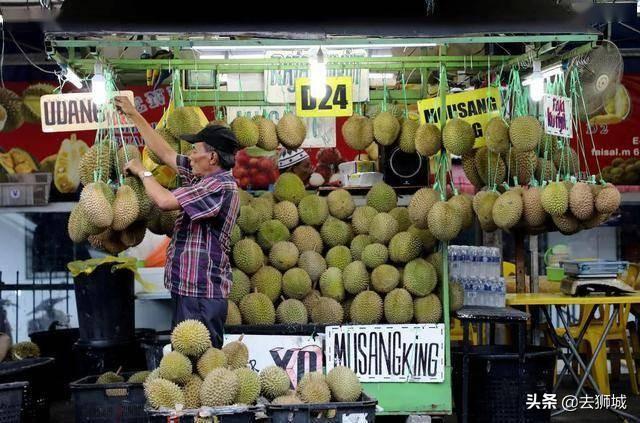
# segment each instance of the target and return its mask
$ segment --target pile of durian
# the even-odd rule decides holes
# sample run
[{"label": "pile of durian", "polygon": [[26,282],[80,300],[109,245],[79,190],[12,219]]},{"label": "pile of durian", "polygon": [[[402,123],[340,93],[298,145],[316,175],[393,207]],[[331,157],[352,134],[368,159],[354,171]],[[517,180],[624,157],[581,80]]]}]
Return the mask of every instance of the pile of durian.
[{"label": "pile of durian", "polygon": [[21,360],[37,358],[41,356],[41,351],[38,345],[30,341],[24,341],[13,344],[10,337],[6,334],[2,333],[0,336],[0,362],[20,361]]},{"label": "pile of durian", "polygon": [[197,409],[201,407],[217,407],[235,405],[254,405],[261,395],[274,404],[328,403],[332,401],[341,402],[350,402],[358,400],[362,394],[362,389],[357,376],[347,367],[336,367],[325,376],[320,372],[305,374],[293,391],[289,376],[285,370],[277,366],[269,366],[258,372],[248,367],[249,352],[241,337],[236,341],[225,344],[221,350],[211,346],[208,329],[200,322],[195,320],[186,320],[177,325],[170,336],[173,350],[163,357],[158,368],[149,373],[138,372],[136,380],[144,383],[145,393],[149,406],[155,409]]}]

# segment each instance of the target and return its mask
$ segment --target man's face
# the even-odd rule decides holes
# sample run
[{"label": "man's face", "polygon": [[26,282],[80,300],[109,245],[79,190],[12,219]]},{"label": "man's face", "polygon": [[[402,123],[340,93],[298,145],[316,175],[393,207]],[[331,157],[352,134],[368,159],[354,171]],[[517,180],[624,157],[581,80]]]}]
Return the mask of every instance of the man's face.
[{"label": "man's face", "polygon": [[306,184],[308,181],[312,173],[312,168],[310,160],[306,159],[293,167],[292,171]]},{"label": "man's face", "polygon": [[218,161],[217,153],[206,150],[205,143],[201,142],[194,143],[194,148],[189,154],[190,163],[192,168],[192,171],[195,176],[204,176],[216,170]]}]

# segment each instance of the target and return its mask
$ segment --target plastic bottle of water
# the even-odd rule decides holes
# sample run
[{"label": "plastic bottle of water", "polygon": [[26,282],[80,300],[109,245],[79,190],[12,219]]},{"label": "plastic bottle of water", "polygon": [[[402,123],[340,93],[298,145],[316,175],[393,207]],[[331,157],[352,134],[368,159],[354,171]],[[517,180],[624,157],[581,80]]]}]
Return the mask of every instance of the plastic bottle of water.
[{"label": "plastic bottle of water", "polygon": [[502,273],[502,269],[501,256],[500,250],[497,248],[492,248],[492,256],[491,254],[492,260],[493,274],[495,277],[499,277]]},{"label": "plastic bottle of water", "polygon": [[454,280],[459,280],[462,275],[461,272],[460,247],[456,246],[450,246],[448,251],[449,261],[449,265],[450,277]]},{"label": "plastic bottle of water", "polygon": [[505,307],[506,303],[506,285],[505,280],[503,277],[499,277],[498,279],[497,277],[498,284],[496,292],[496,307]]}]

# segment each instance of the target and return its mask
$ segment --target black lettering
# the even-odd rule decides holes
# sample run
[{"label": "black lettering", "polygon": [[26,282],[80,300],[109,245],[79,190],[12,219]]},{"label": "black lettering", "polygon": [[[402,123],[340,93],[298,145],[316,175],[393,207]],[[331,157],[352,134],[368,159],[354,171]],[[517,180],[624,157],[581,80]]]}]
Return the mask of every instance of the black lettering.
[{"label": "black lettering", "polygon": [[473,131],[474,129],[475,138],[478,138],[483,136],[483,132],[481,124],[477,122],[476,122],[472,124]]},{"label": "black lettering", "polygon": [[446,106],[447,112],[447,119],[453,119],[454,115],[454,111],[455,113],[457,110],[457,105],[453,104],[452,105],[448,105]]},{"label": "black lettering", "polygon": [[79,119],[78,112],[78,105],[76,101],[70,101],[69,104],[69,124],[70,124],[74,123],[74,119],[76,123],[84,123]]},{"label": "black lettering", "polygon": [[290,361],[294,351],[292,350],[287,350],[283,358],[280,358],[280,356],[278,352],[278,350],[271,350],[270,353],[274,362],[274,364],[281,368],[286,369]]},{"label": "black lettering", "polygon": [[380,374],[378,363],[378,334],[374,332],[371,332],[369,342],[369,368],[372,373],[376,374]]},{"label": "black lettering", "polygon": [[343,333],[334,337],[334,362],[339,363],[345,366],[350,367],[348,350],[348,345],[346,345],[345,336],[347,336]]},{"label": "black lettering", "polygon": [[465,103],[459,103],[457,106],[458,114],[457,118],[464,118],[468,116],[468,113],[467,108]]},{"label": "black lettering", "polygon": [[325,85],[325,92],[324,96],[321,101],[319,107],[318,105],[318,110],[331,110],[332,106],[329,103],[330,98],[331,100],[331,95],[332,91],[330,86],[329,85]]},{"label": "black lettering", "polygon": [[67,113],[67,107],[65,102],[63,101],[56,101],[57,110],[56,111],[56,120],[58,125],[62,125],[67,124],[68,120]]},{"label": "black lettering", "polygon": [[428,345],[421,344],[419,350],[416,355],[418,357],[417,361],[416,370],[416,375],[421,376],[427,374],[427,368],[428,350],[427,352]]},{"label": "black lettering", "polygon": [[[427,373],[430,377],[435,377],[438,371],[438,360],[437,358],[439,354],[439,346],[436,342],[429,345],[429,353],[428,355],[430,359],[428,368]],[[435,359],[430,357],[436,357]]]},{"label": "black lettering", "polygon": [[301,377],[300,374],[306,372],[315,372],[317,369],[317,354],[312,351],[298,351],[297,365],[299,378]]},{"label": "black lettering", "polygon": [[392,341],[393,346],[392,350],[394,354],[393,361],[393,375],[397,375],[401,374],[401,370],[402,362],[401,364],[402,357],[395,352],[398,352],[402,343],[402,340],[400,332],[394,332],[393,335],[393,343]]},{"label": "black lettering", "polygon": [[310,86],[306,85],[301,85],[301,110],[314,110],[316,107],[316,99],[311,96],[310,90]]},{"label": "black lettering", "polygon": [[487,99],[485,98],[481,98],[483,99],[477,99],[476,102],[476,107],[478,114],[482,114],[487,113]]},{"label": "black lettering", "polygon": [[45,124],[48,125],[54,125],[55,123],[55,103],[53,102],[45,102],[44,109]]},{"label": "black lettering", "polygon": [[495,97],[490,97],[489,100],[489,107],[491,111],[496,111],[497,109],[497,101]]},{"label": "black lettering", "polygon": [[359,371],[355,373],[366,374],[368,373],[366,356],[365,349],[367,346],[367,338],[366,333],[359,333],[357,336],[357,345],[358,355]]},{"label": "black lettering", "polygon": [[391,338],[392,334],[389,332],[387,335],[387,339],[388,345],[385,345],[384,338],[381,336],[379,339],[380,344],[379,347],[379,363],[380,361],[379,367],[382,372],[382,360],[385,359],[386,372],[390,374],[392,364],[391,363],[391,356],[392,352],[391,345]]},{"label": "black lettering", "polygon": [[473,116],[478,114],[474,101],[469,101],[467,104],[468,110],[468,114],[469,116]]},{"label": "black lettering", "polygon": [[424,111],[425,122],[429,123],[430,122],[436,123],[439,121],[440,111],[439,109],[428,109]]},{"label": "black lettering", "polygon": [[99,111],[99,107],[94,103],[90,99],[90,106],[92,107],[93,113],[93,121],[95,122],[99,122],[101,121]]},{"label": "black lettering", "polygon": [[346,85],[344,84],[338,84],[336,88],[333,100],[333,104],[338,106],[342,109],[346,109],[348,105]]},{"label": "black lettering", "polygon": [[81,101],[80,104],[80,122],[86,123],[90,123],[94,122],[93,115],[91,111],[91,103],[89,102]]},{"label": "black lettering", "polygon": [[408,344],[403,345],[402,367],[402,371],[401,375],[406,373],[406,366],[410,367],[411,363],[409,361],[409,356],[413,349],[414,345],[414,344]]}]

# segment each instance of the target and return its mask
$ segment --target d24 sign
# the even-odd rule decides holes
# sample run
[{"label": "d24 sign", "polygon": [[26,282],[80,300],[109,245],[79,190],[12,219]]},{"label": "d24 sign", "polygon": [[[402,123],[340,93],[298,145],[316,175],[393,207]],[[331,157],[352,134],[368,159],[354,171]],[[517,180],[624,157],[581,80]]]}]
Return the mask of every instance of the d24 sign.
[{"label": "d24 sign", "polygon": [[351,116],[353,112],[352,95],[352,77],[330,77],[326,78],[325,91],[324,95],[316,98],[311,93],[311,82],[309,78],[297,78],[295,83],[296,101],[296,115],[302,117],[326,117]]}]

